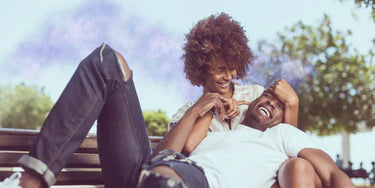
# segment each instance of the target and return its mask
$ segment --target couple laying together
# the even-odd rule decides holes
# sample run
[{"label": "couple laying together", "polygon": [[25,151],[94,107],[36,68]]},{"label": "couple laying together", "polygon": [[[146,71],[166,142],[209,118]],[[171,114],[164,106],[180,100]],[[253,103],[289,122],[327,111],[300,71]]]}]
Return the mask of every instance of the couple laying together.
[{"label": "couple laying together", "polygon": [[349,178],[340,170],[326,153],[318,149],[306,134],[296,128],[298,113],[298,97],[288,83],[283,79],[276,81],[266,89],[256,85],[242,86],[231,81],[245,77],[253,56],[247,44],[248,41],[241,26],[226,14],[222,13],[199,21],[186,37],[183,56],[186,76],[193,85],[203,86],[203,95],[194,103],[189,103],[182,107],[172,118],[169,131],[160,142],[153,152],[151,148],[138,99],[133,81],[133,74],[123,56],[104,43],[82,61],[45,121],[39,134],[31,148],[29,153],[18,160],[25,171],[14,181],[19,181],[19,187],[48,187],[54,184],[57,175],[65,165],[70,155],[79,147],[96,119],[98,148],[105,187],[113,188],[126,187],[189,187],[194,188],[287,187],[355,187]]}]

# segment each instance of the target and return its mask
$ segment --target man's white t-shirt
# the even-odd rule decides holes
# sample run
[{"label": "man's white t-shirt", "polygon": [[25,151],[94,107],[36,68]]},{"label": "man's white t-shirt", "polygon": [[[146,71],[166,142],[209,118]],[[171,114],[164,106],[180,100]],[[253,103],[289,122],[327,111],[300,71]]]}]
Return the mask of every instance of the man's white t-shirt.
[{"label": "man's white t-shirt", "polygon": [[243,125],[237,126],[234,130],[227,132],[209,132],[207,136],[197,147],[191,154],[189,158],[197,162],[203,169],[211,188],[239,188],[243,187],[250,188],[270,188],[276,181],[277,171],[282,163],[290,157],[297,157],[298,152],[304,148],[317,148],[305,133],[290,125],[284,124],[280,124],[263,132]]}]

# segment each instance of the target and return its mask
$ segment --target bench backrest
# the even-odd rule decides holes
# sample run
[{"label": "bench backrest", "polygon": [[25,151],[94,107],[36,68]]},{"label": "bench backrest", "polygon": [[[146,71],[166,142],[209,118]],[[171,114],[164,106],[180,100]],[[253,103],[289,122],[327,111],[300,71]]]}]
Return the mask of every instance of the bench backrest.
[{"label": "bench backrest", "polygon": [[[66,166],[58,176],[57,179],[56,185],[98,185],[103,184],[101,174],[99,158],[97,150],[97,142],[95,134],[89,134],[79,148],[70,158]],[[9,176],[15,171],[20,171],[21,169],[17,163],[17,160],[24,154],[28,153],[30,147],[38,132],[37,130],[32,130],[0,128],[0,181]],[[154,136],[150,136],[153,150],[162,137]]]}]

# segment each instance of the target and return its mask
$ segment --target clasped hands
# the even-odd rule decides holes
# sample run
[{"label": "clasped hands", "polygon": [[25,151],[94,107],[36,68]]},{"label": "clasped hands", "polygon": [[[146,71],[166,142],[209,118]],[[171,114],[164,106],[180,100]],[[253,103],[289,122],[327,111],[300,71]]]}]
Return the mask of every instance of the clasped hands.
[{"label": "clasped hands", "polygon": [[[240,111],[239,106],[242,105],[249,105],[251,102],[243,100],[239,101],[233,98],[227,98],[223,96],[218,93],[205,93],[194,105],[194,107],[199,109],[198,112],[200,117],[204,116],[207,112],[212,111],[216,111],[219,115],[222,120],[227,119],[231,119],[239,115]],[[299,101],[298,100],[298,96],[288,82],[284,79],[279,79],[281,80],[274,81],[273,84],[266,88],[264,92],[269,92],[276,96],[285,106],[289,106],[298,105]]]}]

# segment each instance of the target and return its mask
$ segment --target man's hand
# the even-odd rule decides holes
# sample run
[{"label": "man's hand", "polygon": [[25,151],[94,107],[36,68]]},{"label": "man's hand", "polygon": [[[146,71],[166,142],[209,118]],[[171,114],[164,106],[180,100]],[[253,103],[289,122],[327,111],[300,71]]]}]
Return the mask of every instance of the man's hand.
[{"label": "man's hand", "polygon": [[298,97],[296,93],[286,80],[282,79],[275,81],[272,85],[267,88],[266,90],[276,96],[284,105],[284,116],[283,123],[286,123],[291,125],[297,127],[298,123],[298,115],[299,101]]},{"label": "man's hand", "polygon": [[299,104],[299,100],[297,95],[293,88],[290,85],[285,79],[279,79],[281,80],[274,81],[274,83],[265,90],[268,91],[276,96],[284,105],[285,106],[294,106]]}]

